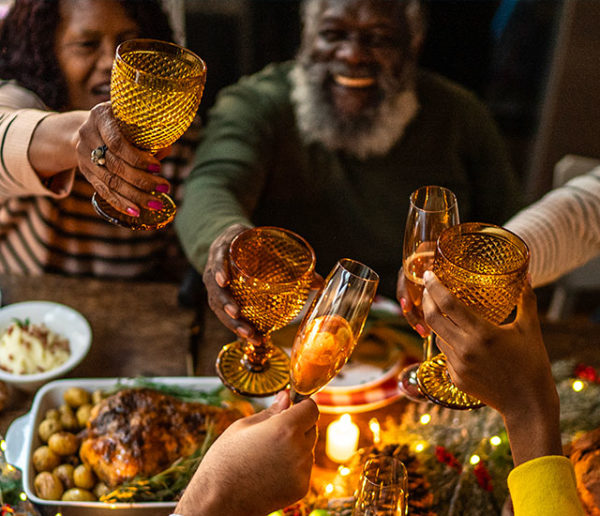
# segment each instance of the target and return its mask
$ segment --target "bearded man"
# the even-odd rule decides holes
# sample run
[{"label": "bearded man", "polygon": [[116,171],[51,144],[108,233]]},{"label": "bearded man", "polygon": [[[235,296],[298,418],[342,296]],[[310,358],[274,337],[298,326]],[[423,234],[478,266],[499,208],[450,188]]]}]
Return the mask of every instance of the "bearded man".
[{"label": "bearded man", "polygon": [[228,290],[227,249],[232,239],[245,228],[266,225],[284,227],[304,236],[316,251],[318,272],[325,275],[340,257],[348,257],[366,263],[380,275],[380,293],[393,297],[398,269],[402,266],[402,241],[410,193],[422,185],[435,184],[450,188],[457,196],[463,221],[473,220],[502,223],[520,207],[520,192],[501,137],[488,111],[471,93],[435,74],[418,69],[417,62],[425,31],[422,9],[416,0],[306,0],[303,6],[303,30],[301,48],[294,62],[274,64],[222,91],[212,111],[188,181],[176,227],[187,256],[203,276],[211,308],[226,326],[242,337],[252,337],[256,329],[239,315],[239,308]]}]

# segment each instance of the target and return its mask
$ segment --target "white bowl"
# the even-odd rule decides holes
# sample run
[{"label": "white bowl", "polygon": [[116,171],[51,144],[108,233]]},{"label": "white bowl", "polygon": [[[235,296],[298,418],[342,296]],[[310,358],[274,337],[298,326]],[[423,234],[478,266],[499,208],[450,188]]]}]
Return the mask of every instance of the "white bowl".
[{"label": "white bowl", "polygon": [[26,391],[34,391],[44,384],[53,379],[61,377],[78,365],[88,352],[91,344],[92,334],[88,321],[77,311],[67,306],[57,303],[45,301],[32,301],[12,304],[0,309],[0,335],[17,319],[23,320],[29,319],[32,324],[45,324],[48,329],[68,339],[70,348],[70,356],[64,363],[57,367],[41,373],[29,374],[12,374],[0,369],[0,380]]}]

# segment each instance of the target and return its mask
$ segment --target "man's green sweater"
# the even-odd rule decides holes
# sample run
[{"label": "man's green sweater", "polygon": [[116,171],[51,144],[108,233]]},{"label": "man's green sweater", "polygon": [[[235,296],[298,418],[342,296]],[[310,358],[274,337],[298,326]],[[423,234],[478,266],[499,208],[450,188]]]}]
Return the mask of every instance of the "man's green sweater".
[{"label": "man's green sweater", "polygon": [[288,76],[292,63],[273,65],[223,90],[211,112],[202,142],[197,151],[193,170],[186,184],[183,204],[176,220],[176,227],[187,256],[198,270],[204,269],[210,244],[226,227],[236,222],[284,227],[300,234],[313,246],[317,257],[317,271],[325,276],[339,258],[348,257],[369,265],[381,276],[380,293],[394,297],[397,272],[402,265],[402,245],[410,193],[422,185],[442,185],[457,194],[461,220],[503,223],[520,207],[520,191],[499,132],[488,111],[473,95],[442,77],[423,71],[419,72],[416,88],[420,109],[397,144],[385,155],[361,160],[342,152],[332,152],[317,144],[305,144],[299,133],[290,96],[291,85]]}]

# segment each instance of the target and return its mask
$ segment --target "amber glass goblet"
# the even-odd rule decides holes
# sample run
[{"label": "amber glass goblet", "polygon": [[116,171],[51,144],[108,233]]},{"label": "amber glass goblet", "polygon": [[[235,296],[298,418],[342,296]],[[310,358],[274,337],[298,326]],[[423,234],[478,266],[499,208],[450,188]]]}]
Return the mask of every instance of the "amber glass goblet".
[{"label": "amber glass goblet", "polygon": [[[121,130],[128,140],[139,148],[153,153],[174,143],[188,128],[194,119],[203,93],[206,77],[206,67],[202,59],[189,50],[175,44],[151,39],[132,39],[122,43],[117,47],[111,75],[111,102],[113,113]],[[173,200],[164,193],[152,192],[163,205],[161,210],[152,210],[140,205],[140,217],[133,217],[119,211],[95,192],[92,200],[93,206],[99,214],[112,223],[136,230],[160,229],[174,220],[176,209]]]},{"label": "amber glass goblet", "polygon": [[298,329],[292,349],[290,378],[292,402],[297,402],[324,387],[342,368],[352,353],[364,326],[380,279],[374,271],[362,263],[349,259],[341,259],[327,276],[324,286],[316,297]]},{"label": "amber glass goblet", "polygon": [[[491,322],[499,325],[506,320],[516,305],[525,283],[529,262],[529,251],[525,242],[513,233],[499,226],[481,223],[463,223],[445,230],[438,239],[433,267],[433,271],[443,284],[464,303]],[[422,363],[417,373],[417,378],[422,392],[434,402],[449,408],[462,409],[478,408],[483,405],[481,401],[461,391],[453,384],[446,367],[446,358],[444,354],[440,354],[435,357]]]},{"label": "amber glass goblet", "polygon": [[361,473],[352,516],[406,516],[408,512],[408,476],[407,471],[403,463],[394,457],[383,455],[378,455],[366,461]]},{"label": "amber glass goblet", "polygon": [[300,312],[307,300],[314,275],[315,255],[310,245],[300,236],[290,231],[275,227],[258,227],[241,232],[232,242],[229,249],[230,285],[232,295],[240,307],[242,316],[252,323],[260,334],[260,343],[256,345],[248,341],[238,340],[224,346],[217,359],[217,372],[224,384],[236,393],[251,396],[269,396],[285,388],[289,382],[289,359],[285,352],[271,344],[270,334],[291,322]]},{"label": "amber glass goblet", "polygon": [[[418,319],[423,320],[422,300],[424,288],[423,277],[424,271],[432,269],[437,239],[440,234],[449,227],[459,223],[458,202],[453,192],[446,188],[438,186],[424,186],[411,193],[403,244],[403,270],[407,293],[413,305],[413,310]],[[429,401],[420,391],[417,379],[417,371],[420,363],[414,363],[404,368],[400,373],[398,379],[398,388],[406,396],[414,401]],[[433,346],[433,335],[431,331],[424,339],[423,346],[423,361],[431,358]]]}]

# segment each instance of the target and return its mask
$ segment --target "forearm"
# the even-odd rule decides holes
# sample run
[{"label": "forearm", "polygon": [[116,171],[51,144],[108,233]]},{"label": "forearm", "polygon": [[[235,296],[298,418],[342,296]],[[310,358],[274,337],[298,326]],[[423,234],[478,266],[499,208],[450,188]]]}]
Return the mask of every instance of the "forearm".
[{"label": "forearm", "polygon": [[508,435],[515,466],[538,457],[563,454],[561,441],[559,420],[560,414],[558,396],[555,390],[548,400],[530,407],[522,406],[511,412],[506,412],[503,416],[505,425]]},{"label": "forearm", "polygon": [[47,179],[61,172],[77,166],[76,146],[79,128],[88,117],[88,111],[73,111],[66,113],[57,113],[44,118],[37,126],[32,136],[28,151],[29,162],[41,179]]}]

